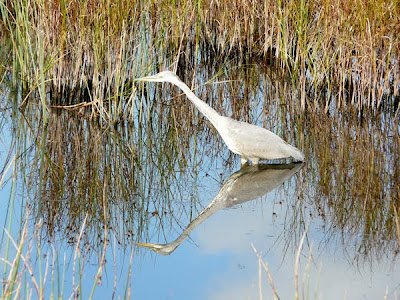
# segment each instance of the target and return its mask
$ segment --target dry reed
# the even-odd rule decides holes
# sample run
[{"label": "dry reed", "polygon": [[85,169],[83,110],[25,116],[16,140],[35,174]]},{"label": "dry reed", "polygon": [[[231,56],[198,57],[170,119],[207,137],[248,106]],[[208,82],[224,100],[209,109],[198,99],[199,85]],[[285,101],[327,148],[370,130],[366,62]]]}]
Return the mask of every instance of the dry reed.
[{"label": "dry reed", "polygon": [[266,58],[281,68],[291,83],[300,93],[296,105],[302,109],[318,107],[326,112],[331,108],[337,109],[351,105],[360,109],[366,107],[374,109],[390,105],[398,107],[400,76],[399,56],[400,52],[400,14],[399,3],[394,0],[366,1],[311,1],[299,0],[277,1],[201,1],[189,0],[176,2],[164,1],[157,2],[120,0],[116,2],[104,1],[27,1],[13,0],[0,3],[2,32],[9,37],[9,43],[2,41],[11,50],[5,59],[15,81],[21,81],[28,90],[36,90],[40,97],[42,106],[85,103],[91,107],[91,111],[102,118],[116,120],[121,117],[126,117],[135,91],[130,81],[137,76],[166,68],[181,56],[187,44],[194,44],[194,56],[211,49],[210,55],[217,59],[221,56],[259,57],[259,64]]}]

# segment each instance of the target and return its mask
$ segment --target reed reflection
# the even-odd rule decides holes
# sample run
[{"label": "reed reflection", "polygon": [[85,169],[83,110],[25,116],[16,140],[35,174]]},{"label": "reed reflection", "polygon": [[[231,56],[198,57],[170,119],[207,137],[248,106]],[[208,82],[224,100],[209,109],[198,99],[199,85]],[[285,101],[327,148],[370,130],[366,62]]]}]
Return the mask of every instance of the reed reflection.
[{"label": "reed reflection", "polygon": [[[225,179],[236,167],[237,157],[228,151],[217,134],[174,87],[156,85],[134,91],[132,95],[134,106],[129,106],[119,122],[112,123],[75,111],[50,111],[45,126],[39,111],[29,100],[21,114],[10,97],[9,104],[15,130],[15,144],[21,154],[17,163],[31,209],[34,223],[44,220],[40,236],[46,240],[68,240],[73,246],[84,217],[88,214],[85,235],[93,246],[104,243],[104,231],[112,230],[121,245],[130,245],[134,242],[149,240],[150,236],[171,236],[166,228],[187,226],[183,216],[197,215],[200,206],[198,198],[192,196],[190,205],[182,205],[181,201],[203,184],[202,170],[218,170]],[[204,85],[210,74],[219,73],[208,63],[204,68],[185,70],[187,82],[195,81],[194,88],[200,96],[222,114],[272,129],[286,140],[299,145],[309,159],[299,180],[303,182],[296,187],[297,199],[288,205],[284,233],[286,241],[295,247],[308,214],[323,221],[326,234],[325,245],[335,240],[346,248],[342,241],[353,242],[363,255],[389,253],[397,253],[399,241],[396,237],[395,208],[399,208],[400,141],[399,126],[390,111],[373,116],[358,116],[348,112],[337,111],[329,115],[316,113],[304,115],[296,114],[295,107],[287,104],[296,101],[296,94],[277,73],[261,73],[257,66],[227,67],[226,74],[220,75],[218,80],[233,79],[235,83],[227,81],[216,85]],[[6,111],[1,117],[7,118],[11,115]]]},{"label": "reed reflection", "polygon": [[191,233],[195,228],[220,210],[232,207],[243,203],[249,201],[257,199],[265,195],[279,186],[291,177],[303,167],[304,163],[272,165],[246,166],[230,176],[223,185],[219,192],[204,210],[186,227],[178,238],[171,242],[166,244],[136,243],[140,246],[149,248],[162,255],[170,255]]},{"label": "reed reflection", "polygon": [[394,258],[398,255],[400,242],[395,220],[399,220],[396,211],[400,205],[400,151],[400,125],[388,115],[383,113],[378,117],[374,118],[344,114],[328,117],[316,116],[308,116],[307,121],[305,148],[308,152],[307,156],[312,158],[304,170],[303,183],[297,192],[299,201],[293,203],[287,208],[293,212],[287,215],[285,235],[287,241],[298,241],[301,235],[299,227],[303,219],[316,218],[322,221],[325,236],[320,248],[340,246],[344,248],[345,255],[349,256],[349,261],[378,260],[384,257]]},{"label": "reed reflection", "polygon": [[[119,245],[128,245],[137,238],[144,238],[147,234],[148,223],[152,216],[168,216],[171,210],[171,198],[185,193],[183,182],[191,172],[179,172],[182,162],[188,162],[196,157],[189,154],[189,132],[186,137],[182,135],[178,143],[163,121],[152,114],[137,121],[138,125],[125,122],[112,127],[93,120],[87,120],[65,111],[53,111],[49,116],[46,132],[33,150],[31,163],[24,169],[28,190],[32,197],[29,204],[35,223],[43,223],[40,229],[40,235],[44,241],[65,240],[72,245],[77,243],[78,233],[85,217],[86,221],[82,239],[95,248],[105,242],[106,231],[113,233]],[[40,132],[39,122],[27,114],[33,131]],[[164,112],[168,115],[169,109],[165,108]],[[167,137],[169,143],[164,142]]]}]

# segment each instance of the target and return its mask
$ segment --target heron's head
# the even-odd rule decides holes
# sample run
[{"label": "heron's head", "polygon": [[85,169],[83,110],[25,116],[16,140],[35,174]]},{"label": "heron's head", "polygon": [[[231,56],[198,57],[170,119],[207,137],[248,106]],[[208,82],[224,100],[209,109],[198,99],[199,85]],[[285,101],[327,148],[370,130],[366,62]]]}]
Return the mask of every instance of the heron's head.
[{"label": "heron's head", "polygon": [[159,82],[170,82],[175,83],[177,79],[179,82],[179,78],[176,75],[176,74],[170,71],[164,71],[154,75],[143,77],[135,79],[135,81],[140,81]]},{"label": "heron's head", "polygon": [[143,243],[134,243],[142,247],[149,248],[158,253],[164,255],[168,255],[172,253],[176,248],[176,246],[172,247],[168,244],[161,244]]}]

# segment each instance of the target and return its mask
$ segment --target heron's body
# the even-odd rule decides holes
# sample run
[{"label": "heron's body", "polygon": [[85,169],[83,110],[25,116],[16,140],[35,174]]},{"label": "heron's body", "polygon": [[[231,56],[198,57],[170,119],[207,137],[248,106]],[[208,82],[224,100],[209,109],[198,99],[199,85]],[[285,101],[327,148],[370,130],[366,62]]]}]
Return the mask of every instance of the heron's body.
[{"label": "heron's body", "polygon": [[304,161],[304,155],[296,148],[287,143],[278,136],[264,128],[251,124],[235,120],[225,117],[221,117],[220,126],[215,126],[218,131],[230,150],[235,153],[240,155],[242,159],[242,163],[248,160],[252,161],[253,164],[257,164],[259,159],[267,159],[265,160],[279,159],[292,157],[296,160],[300,161]]},{"label": "heron's body", "polygon": [[180,80],[173,72],[165,71],[152,76],[144,77],[136,80],[144,81],[169,82],[178,86],[186,95],[193,104],[207,117],[217,130],[228,147],[233,152],[240,155],[242,164],[250,160],[253,164],[257,164],[260,159],[270,160],[287,158],[291,157],[298,161],[304,161],[304,154],[295,147],[289,144],[275,134],[268,130],[258,126],[219,115],[216,111],[203,101],[198,98],[190,89],[187,85]]}]

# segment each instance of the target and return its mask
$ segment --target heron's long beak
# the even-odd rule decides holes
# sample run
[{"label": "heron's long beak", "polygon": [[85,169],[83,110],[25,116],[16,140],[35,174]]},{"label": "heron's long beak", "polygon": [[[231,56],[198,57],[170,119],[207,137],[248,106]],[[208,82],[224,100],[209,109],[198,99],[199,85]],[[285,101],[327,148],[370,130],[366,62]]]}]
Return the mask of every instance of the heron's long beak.
[{"label": "heron's long beak", "polygon": [[148,248],[155,249],[155,248],[154,244],[148,243],[135,243],[136,245]]},{"label": "heron's long beak", "polygon": [[149,76],[143,77],[141,77],[133,80],[136,81],[156,81],[157,79],[157,77],[153,75]]}]

